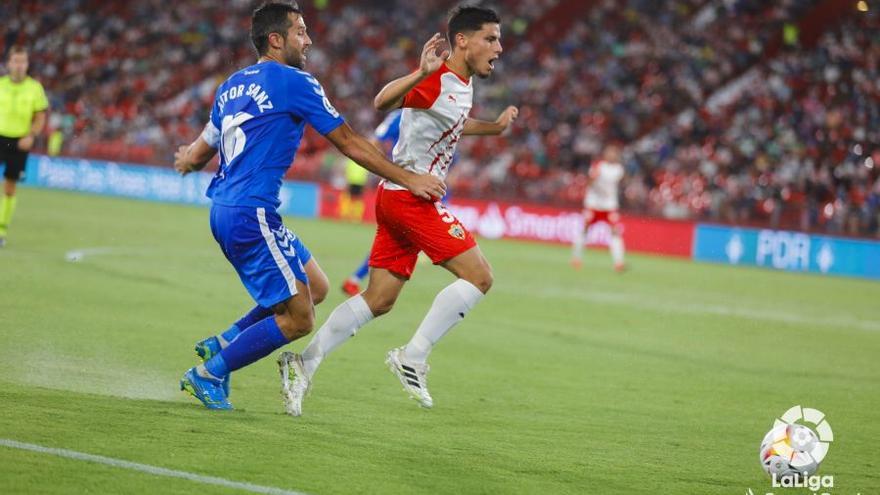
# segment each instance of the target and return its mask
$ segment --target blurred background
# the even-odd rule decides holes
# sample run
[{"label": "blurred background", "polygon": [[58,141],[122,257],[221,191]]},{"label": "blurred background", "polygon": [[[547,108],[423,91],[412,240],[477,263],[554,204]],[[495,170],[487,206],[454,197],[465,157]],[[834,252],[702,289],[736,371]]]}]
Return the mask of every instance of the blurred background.
[{"label": "blurred background", "polygon": [[[504,53],[491,79],[477,81],[474,116],[493,119],[506,104],[520,105],[521,115],[512,132],[499,138],[464,140],[448,183],[456,197],[523,201],[577,209],[582,201],[587,170],[607,143],[622,142],[627,175],[621,192],[624,211],[647,216],[832,233],[880,238],[880,2],[843,0],[497,0],[482,3],[497,8],[502,18]],[[35,148],[38,153],[170,166],[174,149],[197,136],[208,117],[215,88],[226,76],[256,59],[247,34],[255,1],[186,1],[142,0],[130,2],[92,0],[14,1],[0,3],[0,53],[19,42],[30,48],[30,74],[44,84],[50,101],[49,129]],[[313,43],[307,69],[321,81],[334,104],[357,130],[369,135],[384,116],[372,108],[371,99],[385,82],[416,68],[421,46],[435,31],[444,32],[445,12],[459,2],[302,0]],[[289,177],[345,187],[342,159],[312,130],[306,136]]]}]

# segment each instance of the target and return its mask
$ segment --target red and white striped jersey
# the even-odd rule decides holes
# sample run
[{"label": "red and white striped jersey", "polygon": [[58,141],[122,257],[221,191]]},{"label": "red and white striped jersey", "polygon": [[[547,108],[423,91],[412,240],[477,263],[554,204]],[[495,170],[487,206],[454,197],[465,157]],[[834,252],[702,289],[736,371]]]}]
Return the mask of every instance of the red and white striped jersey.
[{"label": "red and white striped jersey", "polygon": [[[400,135],[393,151],[393,161],[408,170],[422,174],[429,173],[444,180],[446,176],[473,102],[473,85],[470,79],[466,80],[452,71],[444,64],[436,71],[424,79],[405,96],[402,106],[403,110],[400,125]],[[388,189],[405,189],[389,181],[384,181],[384,187]]]},{"label": "red and white striped jersey", "polygon": [[587,209],[603,211],[613,211],[619,209],[618,188],[620,183],[624,175],[624,168],[620,163],[616,163],[600,160],[592,165],[589,172],[591,183],[587,190],[584,205]]}]

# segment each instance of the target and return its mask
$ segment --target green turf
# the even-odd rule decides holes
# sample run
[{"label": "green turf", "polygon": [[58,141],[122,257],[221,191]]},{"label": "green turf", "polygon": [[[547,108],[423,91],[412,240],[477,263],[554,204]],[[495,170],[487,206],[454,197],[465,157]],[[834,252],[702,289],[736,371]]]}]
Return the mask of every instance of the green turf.
[{"label": "green turf", "polygon": [[[880,285],[874,282],[723,267],[648,256],[630,256],[632,270],[620,276],[611,270],[607,252],[589,252],[582,272],[570,270],[565,247],[486,241],[480,244],[495,268],[496,282],[491,294],[435,349],[430,377],[435,409],[421,411],[382,365],[386,350],[406,342],[440,288],[452,280],[442,269],[420,265],[393,313],[371,324],[324,362],[300,419],[283,416],[274,361],[269,358],[234,375],[231,413],[210,412],[176,389],[181,373],[195,362],[191,343],[226,327],[250,307],[250,300],[210,236],[206,209],[24,189],[7,247],[0,251],[0,437],[239,481],[317,494],[378,493],[741,493],[770,491],[770,482],[758,465],[757,445],[776,417],[797,403],[825,411],[836,437],[820,473],[835,475],[834,494],[876,493],[880,486],[877,452],[880,368]],[[229,490],[74,460],[0,447],[0,493],[237,493]],[[367,226],[288,218],[288,225],[307,242],[336,287],[365,254],[373,231]],[[76,263],[64,261],[67,250],[110,248]],[[343,297],[336,289],[318,311],[319,323]]]}]

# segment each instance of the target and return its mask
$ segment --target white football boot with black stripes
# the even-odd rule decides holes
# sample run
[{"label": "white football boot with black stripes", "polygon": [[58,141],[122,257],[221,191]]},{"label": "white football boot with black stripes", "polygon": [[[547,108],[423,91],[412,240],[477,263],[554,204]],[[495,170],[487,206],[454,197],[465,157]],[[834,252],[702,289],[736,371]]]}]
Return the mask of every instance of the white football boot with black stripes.
[{"label": "white football boot with black stripes", "polygon": [[418,401],[421,407],[430,408],[433,406],[433,400],[427,388],[427,374],[430,368],[427,364],[421,364],[407,360],[404,354],[404,347],[391,349],[387,354],[386,363],[390,369],[397,377],[410,397]]}]

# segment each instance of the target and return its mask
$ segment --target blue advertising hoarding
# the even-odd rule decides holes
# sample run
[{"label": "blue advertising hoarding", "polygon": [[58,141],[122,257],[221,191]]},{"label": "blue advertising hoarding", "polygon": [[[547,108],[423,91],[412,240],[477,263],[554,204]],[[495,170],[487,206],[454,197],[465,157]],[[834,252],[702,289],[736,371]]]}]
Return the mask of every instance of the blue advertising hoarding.
[{"label": "blue advertising hoarding", "polygon": [[788,271],[840,275],[880,279],[880,242],[765,229],[748,229],[699,224],[696,229],[694,240],[693,258],[698,261],[704,261],[746,266],[755,266]]},{"label": "blue advertising hoarding", "polygon": [[[191,204],[208,205],[211,201],[204,195],[213,174],[204,172],[192,173],[182,177],[171,168],[157,167],[92,160],[31,155],[28,160],[27,173],[24,184],[32,186],[86,192],[96,194],[129,197],[145,200]],[[320,194],[319,185],[310,183],[286,181],[282,184],[280,214],[305,217],[317,217]]]}]

